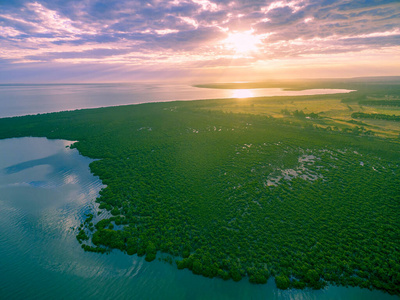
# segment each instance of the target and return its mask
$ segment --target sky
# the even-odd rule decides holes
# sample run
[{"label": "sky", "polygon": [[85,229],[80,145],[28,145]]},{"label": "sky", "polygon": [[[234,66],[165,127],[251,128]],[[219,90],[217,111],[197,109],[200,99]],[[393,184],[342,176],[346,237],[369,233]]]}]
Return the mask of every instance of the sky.
[{"label": "sky", "polygon": [[248,81],[287,78],[341,78],[364,76],[400,76],[400,0],[268,0],[264,1],[254,0],[175,0],[171,1],[89,0],[0,0],[0,83],[120,82],[143,81],[221,82],[232,81]]}]

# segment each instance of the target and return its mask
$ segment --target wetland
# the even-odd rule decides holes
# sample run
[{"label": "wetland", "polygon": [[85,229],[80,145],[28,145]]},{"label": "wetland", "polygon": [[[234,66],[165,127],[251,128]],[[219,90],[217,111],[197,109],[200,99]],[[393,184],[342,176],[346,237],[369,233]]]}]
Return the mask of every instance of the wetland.
[{"label": "wetland", "polygon": [[[192,276],[225,284],[243,286],[246,281],[250,290],[272,285],[291,293],[302,290],[313,298],[313,290],[327,291],[341,287],[355,287],[367,295],[370,289],[383,291],[382,295],[399,294],[399,185],[399,123],[389,119],[352,118],[354,112],[398,115],[397,107],[361,101],[385,101],[398,99],[398,85],[369,84],[364,90],[360,85],[337,86],[358,91],[348,94],[222,99],[187,102],[183,101],[81,110],[0,119],[0,138],[32,136],[75,141],[69,150],[91,158],[90,171],[99,178],[97,188],[84,200],[91,203],[91,208],[71,215],[76,219],[70,224],[71,244],[82,245],[74,250],[99,260],[116,255],[124,260],[133,259],[147,265],[156,264]],[[40,173],[39,179],[28,181],[28,188],[49,188],[42,176],[52,173],[50,154],[45,162],[15,165],[5,169],[8,173],[19,174],[34,171]],[[80,180],[70,174],[62,180],[70,185]],[[109,256],[90,252],[107,252]],[[42,200],[55,196],[42,196]]]}]

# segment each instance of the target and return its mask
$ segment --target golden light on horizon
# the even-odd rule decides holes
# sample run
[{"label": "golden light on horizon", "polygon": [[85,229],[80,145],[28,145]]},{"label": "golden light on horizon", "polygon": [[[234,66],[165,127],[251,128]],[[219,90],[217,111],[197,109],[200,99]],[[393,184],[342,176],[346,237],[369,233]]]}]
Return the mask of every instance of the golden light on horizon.
[{"label": "golden light on horizon", "polygon": [[232,98],[246,98],[253,97],[254,95],[252,90],[248,89],[237,89],[232,91]]},{"label": "golden light on horizon", "polygon": [[257,52],[258,50],[258,45],[261,43],[260,38],[252,34],[252,30],[248,31],[242,32],[229,33],[228,38],[224,40],[224,43],[227,48],[230,49],[234,50],[237,54],[249,54],[252,52]]}]

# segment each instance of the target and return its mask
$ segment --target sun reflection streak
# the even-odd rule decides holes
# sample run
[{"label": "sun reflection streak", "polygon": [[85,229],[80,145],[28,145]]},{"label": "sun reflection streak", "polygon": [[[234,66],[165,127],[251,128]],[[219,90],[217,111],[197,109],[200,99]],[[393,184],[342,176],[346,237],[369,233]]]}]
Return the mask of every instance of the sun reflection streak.
[{"label": "sun reflection streak", "polygon": [[249,89],[237,89],[232,91],[232,98],[246,98],[253,97],[254,95],[253,91]]}]

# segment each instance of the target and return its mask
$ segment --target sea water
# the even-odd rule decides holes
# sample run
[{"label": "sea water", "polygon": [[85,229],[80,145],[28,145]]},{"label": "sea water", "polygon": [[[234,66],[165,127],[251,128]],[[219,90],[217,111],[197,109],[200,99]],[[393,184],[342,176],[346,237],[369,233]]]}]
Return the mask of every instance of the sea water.
[{"label": "sea water", "polygon": [[[88,165],[92,160],[82,156],[76,150],[68,147],[72,142],[60,140],[50,140],[43,138],[20,138],[0,140],[0,299],[194,299],[386,299],[394,298],[381,292],[355,288],[335,287],[331,286],[319,291],[278,290],[271,277],[266,285],[253,285],[246,278],[239,282],[225,281],[217,278],[211,279],[195,275],[187,270],[178,270],[175,266],[157,260],[149,263],[140,257],[127,255],[114,249],[109,255],[84,252],[76,239],[76,229],[84,220],[89,212],[96,214],[98,207],[95,200],[103,186],[100,180],[91,174]],[[304,95],[349,92],[345,90],[284,91],[280,89],[258,89],[240,93],[235,90],[203,89],[181,85],[137,84],[62,84],[58,85],[0,85],[0,117],[5,117],[86,108],[178,100],[231,98],[241,94],[252,96]],[[107,217],[107,213],[102,213],[97,219]]]},{"label": "sea water", "polygon": [[148,263],[141,257],[127,255],[115,249],[109,255],[84,252],[76,239],[76,229],[84,220],[89,213],[94,213],[97,218],[102,218],[104,213],[97,216],[98,207],[95,199],[103,186],[101,181],[90,173],[89,164],[92,160],[79,154],[77,150],[67,147],[73,142],[69,141],[27,137],[0,140],[0,299],[178,299],[196,300],[201,299],[365,299],[396,299],[396,297],[377,291],[370,291],[366,289],[329,286],[323,290],[293,290],[281,291],[276,288],[272,277],[265,286],[252,284],[245,278],[238,283],[231,280],[225,281],[217,278],[211,279],[196,275],[187,270],[178,270],[176,266],[156,260]]},{"label": "sea water", "polygon": [[317,89],[298,91],[286,91],[278,88],[264,89],[231,90],[199,88],[187,85],[144,84],[146,83],[136,84],[132,83],[128,84],[116,84],[41,84],[31,85],[17,84],[13,85],[7,84],[0,84],[0,117],[7,117],[79,109],[154,102],[161,102],[177,100],[215,99],[248,97],[309,95],[322,94],[345,93],[350,92],[350,90],[337,89]]}]

